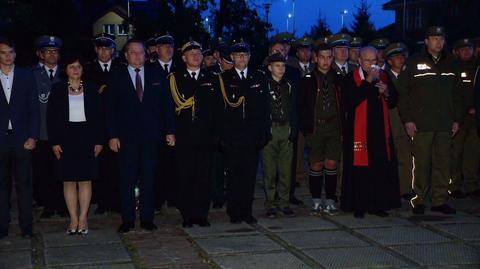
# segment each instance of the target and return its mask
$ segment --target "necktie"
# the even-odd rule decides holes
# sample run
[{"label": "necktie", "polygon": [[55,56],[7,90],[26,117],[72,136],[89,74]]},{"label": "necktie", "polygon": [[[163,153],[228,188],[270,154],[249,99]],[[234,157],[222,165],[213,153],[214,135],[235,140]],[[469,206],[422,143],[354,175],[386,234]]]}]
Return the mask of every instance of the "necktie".
[{"label": "necktie", "polygon": [[304,65],[304,72],[307,73],[309,72],[308,67],[307,65]]},{"label": "necktie", "polygon": [[168,64],[164,64],[164,69],[167,73],[168,71]]},{"label": "necktie", "polygon": [[341,68],[343,76],[344,75],[346,75],[347,74],[345,66],[342,66]]},{"label": "necktie", "polygon": [[50,74],[49,73],[49,78],[52,83],[54,79],[53,71],[54,73],[54,70],[52,69],[50,69],[48,70]]},{"label": "necktie", "polygon": [[241,76],[241,80],[245,80],[244,71],[242,71],[240,72]]},{"label": "necktie", "polygon": [[108,71],[108,64],[103,64],[104,68],[103,72],[104,71],[106,74]]},{"label": "necktie", "polygon": [[136,68],[135,71],[136,72],[135,87],[137,95],[140,101],[141,102],[142,102],[143,94],[142,80],[139,71],[140,73],[140,69],[138,68]]},{"label": "necktie", "polygon": [[196,80],[196,72],[192,72],[191,75],[192,79]]}]

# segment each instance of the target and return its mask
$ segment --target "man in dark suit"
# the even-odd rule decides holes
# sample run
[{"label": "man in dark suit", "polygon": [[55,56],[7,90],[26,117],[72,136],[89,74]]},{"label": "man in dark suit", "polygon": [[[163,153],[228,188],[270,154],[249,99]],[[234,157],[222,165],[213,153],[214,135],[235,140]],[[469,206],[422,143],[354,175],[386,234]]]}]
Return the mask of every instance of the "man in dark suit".
[{"label": "man in dark suit", "polygon": [[[3,95],[0,99],[0,239],[8,235],[8,231],[10,219],[10,197],[11,185],[9,181],[12,179],[7,171],[12,171],[15,182],[19,212],[19,222],[23,238],[30,238],[32,234],[32,189],[31,166],[31,152],[35,147],[39,132],[39,110],[34,78],[31,72],[17,67],[14,64],[16,54],[14,47],[8,40],[0,39],[0,87]],[[13,167],[7,166],[13,162]]]},{"label": "man in dark suit", "polygon": [[[116,156],[106,145],[99,156],[100,164],[100,174],[99,179],[93,182],[93,193],[94,201],[99,205],[95,211],[96,214],[102,214],[106,211],[113,211],[120,212],[119,181],[118,168],[117,170],[118,162]],[[115,36],[103,33],[95,37],[94,42],[95,50],[97,57],[94,61],[86,64],[85,69],[85,78],[96,83],[100,86],[99,91],[102,102],[102,108],[105,108],[106,102],[107,83],[109,75],[112,71],[119,68],[123,65],[113,58],[116,50],[115,43]],[[104,144],[108,144],[107,139]]]},{"label": "man in dark suit", "polygon": [[54,154],[48,140],[46,117],[47,106],[52,85],[60,80],[60,68],[58,63],[60,59],[60,50],[62,46],[62,40],[54,36],[40,36],[37,41],[40,51],[40,58],[45,65],[37,68],[33,71],[37,89],[40,109],[40,135],[35,149],[32,156],[33,170],[33,175],[34,197],[37,202],[44,207],[41,218],[49,218],[57,212],[60,216],[67,216],[67,211],[63,196],[63,184],[55,178],[54,171]]},{"label": "man in dark suit", "polygon": [[106,115],[107,121],[107,132],[109,140],[109,146],[112,151],[119,153],[120,184],[122,205],[122,223],[118,231],[122,233],[128,232],[134,227],[135,217],[135,188],[138,179],[140,188],[140,215],[141,227],[149,231],[157,229],[153,221],[154,217],[155,177],[158,158],[159,147],[162,142],[166,141],[169,146],[175,146],[174,125],[174,113],[172,100],[168,95],[168,86],[164,77],[159,75],[155,69],[149,66],[145,66],[146,53],[144,44],[138,40],[129,40],[125,46],[125,55],[128,65],[115,70],[111,75],[108,84]]}]

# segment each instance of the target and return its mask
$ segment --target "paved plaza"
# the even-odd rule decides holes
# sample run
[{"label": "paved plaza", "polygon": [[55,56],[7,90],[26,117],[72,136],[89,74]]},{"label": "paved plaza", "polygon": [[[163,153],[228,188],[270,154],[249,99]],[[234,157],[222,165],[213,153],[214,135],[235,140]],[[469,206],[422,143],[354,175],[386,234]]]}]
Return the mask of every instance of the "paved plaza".
[{"label": "paved plaza", "polygon": [[317,268],[440,268],[444,269],[463,268],[480,268],[480,201],[470,198],[450,201],[459,211],[457,215],[446,216],[429,212],[424,216],[412,216],[406,202],[402,209],[392,211],[390,217],[384,218],[368,215],[362,220],[355,219],[351,214],[315,217],[309,215],[309,192],[304,186],[298,190],[298,195],[308,206],[303,208],[294,207],[298,217],[269,219],[264,216],[264,195],[260,186],[257,190],[254,206],[259,221],[256,225],[230,224],[224,210],[212,210],[210,220],[213,227],[182,229],[180,216],[176,209],[166,209],[155,217],[159,230],[155,232],[146,232],[138,228],[133,232],[121,236],[115,232],[120,222],[119,214],[92,215],[90,221],[90,233],[87,237],[67,236],[64,232],[69,220],[65,218],[55,217],[48,220],[37,220],[35,224],[35,234],[32,240],[21,239],[14,214],[9,237],[0,241],[0,269],[31,268],[101,269],[168,268],[202,269],[211,268],[272,268],[276,269]]}]

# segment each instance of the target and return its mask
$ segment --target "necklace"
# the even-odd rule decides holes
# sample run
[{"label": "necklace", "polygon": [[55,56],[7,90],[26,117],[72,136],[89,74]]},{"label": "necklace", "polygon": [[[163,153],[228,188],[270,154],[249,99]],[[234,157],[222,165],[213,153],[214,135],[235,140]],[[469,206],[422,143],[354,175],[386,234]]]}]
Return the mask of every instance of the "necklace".
[{"label": "necklace", "polygon": [[68,87],[69,91],[71,91],[73,93],[78,93],[82,91],[83,89],[83,83],[81,80],[80,83],[79,87],[75,89],[75,87],[74,89],[69,81],[68,83]]}]

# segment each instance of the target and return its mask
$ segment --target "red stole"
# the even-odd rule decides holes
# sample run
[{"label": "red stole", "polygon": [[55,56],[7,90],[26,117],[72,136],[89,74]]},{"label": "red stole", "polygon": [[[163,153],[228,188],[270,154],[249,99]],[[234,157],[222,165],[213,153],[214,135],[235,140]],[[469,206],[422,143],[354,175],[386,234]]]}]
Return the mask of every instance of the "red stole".
[{"label": "red stole", "polygon": [[[355,109],[354,129],[353,152],[353,166],[368,166],[369,164],[367,141],[367,124],[368,104],[367,100],[363,100]],[[378,96],[380,97],[382,103],[384,124],[385,139],[388,160],[391,161],[390,136],[390,126],[388,114],[388,107],[383,95]],[[362,69],[359,67],[354,70],[353,76],[356,86],[359,87],[364,79],[364,75]],[[384,72],[380,72],[380,80],[387,85],[388,80],[387,76]]]}]

